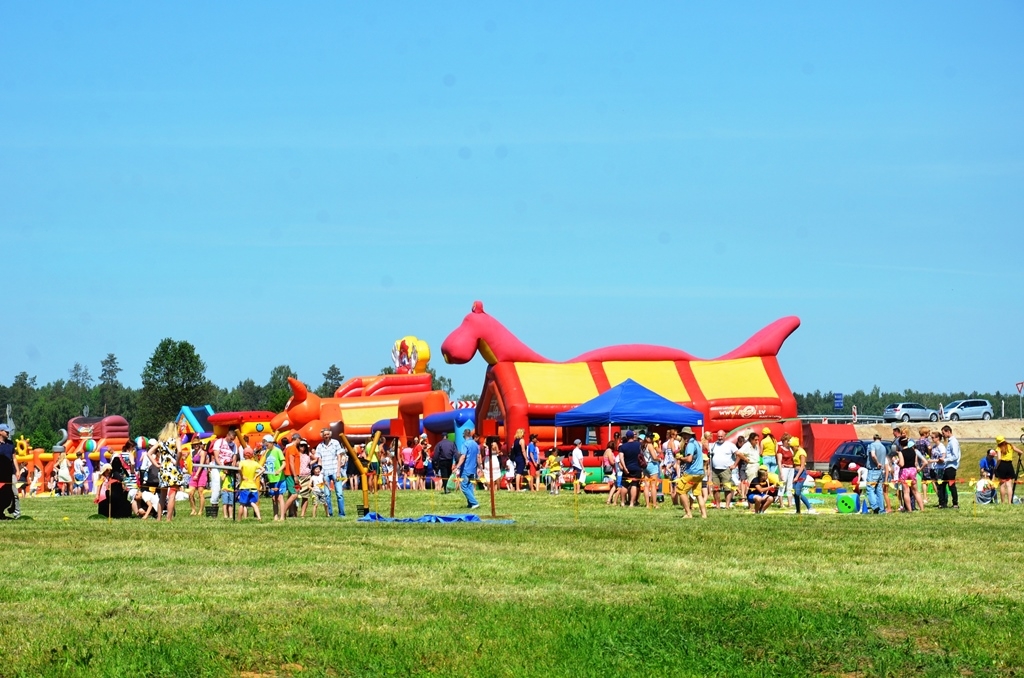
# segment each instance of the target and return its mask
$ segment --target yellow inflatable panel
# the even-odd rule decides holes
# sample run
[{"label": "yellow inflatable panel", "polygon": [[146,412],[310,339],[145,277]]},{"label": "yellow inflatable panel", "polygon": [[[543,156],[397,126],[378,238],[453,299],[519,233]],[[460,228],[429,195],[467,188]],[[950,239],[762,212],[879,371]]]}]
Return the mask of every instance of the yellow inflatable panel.
[{"label": "yellow inflatable panel", "polygon": [[371,407],[345,407],[341,409],[341,419],[346,425],[353,426],[371,426],[378,421],[394,419],[398,417],[398,407],[395,403],[394,405],[379,405]]},{"label": "yellow inflatable panel", "polygon": [[521,382],[526,402],[533,404],[577,404],[585,402],[597,396],[598,392],[587,363],[554,364],[515,362],[514,366]]},{"label": "yellow inflatable panel", "polygon": [[673,361],[606,361],[603,366],[611,387],[615,387],[627,379],[631,379],[669,400],[675,402],[689,402],[689,396]]},{"label": "yellow inflatable panel", "polygon": [[711,400],[742,398],[777,398],[778,395],[769,378],[762,361],[760,357],[752,357],[725,361],[691,361],[690,367],[706,399]]}]

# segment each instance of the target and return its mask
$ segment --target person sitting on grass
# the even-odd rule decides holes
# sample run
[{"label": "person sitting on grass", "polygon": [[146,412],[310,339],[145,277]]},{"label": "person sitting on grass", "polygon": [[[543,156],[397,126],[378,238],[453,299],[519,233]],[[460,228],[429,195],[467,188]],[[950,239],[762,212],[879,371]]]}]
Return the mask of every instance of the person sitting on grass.
[{"label": "person sitting on grass", "polygon": [[775,494],[768,475],[768,469],[766,465],[760,465],[757,476],[751,482],[748,494],[748,502],[752,513],[762,514],[775,500]]},{"label": "person sitting on grass", "polygon": [[138,496],[145,507],[144,511],[140,509],[137,515],[144,520],[152,516],[158,519],[160,514],[160,495],[152,490],[154,488],[146,487],[140,491]]},{"label": "person sitting on grass", "polygon": [[977,481],[975,489],[976,489],[975,500],[977,504],[993,504],[997,502],[997,487],[988,474],[982,472],[982,477]]},{"label": "person sitting on grass", "polygon": [[983,456],[979,462],[980,472],[986,477],[993,478],[998,464],[998,457],[994,448],[989,448],[985,456]]},{"label": "person sitting on grass", "polygon": [[245,448],[244,458],[240,464],[240,477],[238,502],[240,506],[240,518],[245,519],[248,515],[248,508],[252,506],[254,515],[258,521],[262,521],[259,509],[259,477],[261,473],[261,464],[254,459],[254,451],[250,448]]}]

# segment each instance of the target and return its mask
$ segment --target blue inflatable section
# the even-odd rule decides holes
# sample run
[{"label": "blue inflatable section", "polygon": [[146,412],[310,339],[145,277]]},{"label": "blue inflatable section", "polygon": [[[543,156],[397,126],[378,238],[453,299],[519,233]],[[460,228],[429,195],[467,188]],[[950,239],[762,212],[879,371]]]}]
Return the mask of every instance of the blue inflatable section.
[{"label": "blue inflatable section", "polygon": [[[478,523],[483,522],[480,517],[474,514],[438,515],[427,514],[416,518],[391,518],[382,516],[375,512],[370,512],[365,516],[358,519],[358,522],[414,523]],[[510,524],[515,521],[507,520],[500,521],[486,521],[490,523],[495,523]]]},{"label": "blue inflatable section", "polygon": [[422,419],[422,426],[427,430],[434,433],[445,434],[454,432],[458,428],[475,421],[475,408],[469,408],[465,409],[460,409],[429,415]]}]

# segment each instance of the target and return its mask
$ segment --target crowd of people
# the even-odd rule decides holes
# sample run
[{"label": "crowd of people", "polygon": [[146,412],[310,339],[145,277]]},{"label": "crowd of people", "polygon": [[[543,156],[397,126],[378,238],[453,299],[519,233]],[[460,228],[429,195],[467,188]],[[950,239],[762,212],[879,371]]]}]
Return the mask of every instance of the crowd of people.
[{"label": "crowd of people", "polygon": [[[140,451],[131,440],[98,471],[96,500],[101,515],[172,521],[180,504],[187,502],[191,515],[209,514],[262,520],[259,496],[269,496],[273,520],[310,516],[345,517],[344,490],[359,490],[363,481],[371,491],[398,489],[462,492],[469,510],[479,507],[475,490],[503,487],[511,491],[546,491],[557,495],[566,484],[578,492],[597,479],[608,484],[607,504],[658,508],[666,499],[683,510],[684,518],[707,517],[709,508],[726,509],[738,507],[760,514],[772,507],[815,514],[806,492],[815,486],[800,439],[784,432],[777,441],[770,428],[742,433],[733,442],[723,430],[698,437],[690,427],[668,430],[664,439],[656,432],[626,430],[612,438],[600,458],[599,479],[580,439],[565,457],[553,447],[542,454],[537,437],[518,429],[509,448],[465,430],[462,451],[447,437],[432,446],[424,435],[403,442],[393,439],[348,448],[325,427],[315,448],[295,432],[281,441],[268,434],[255,446],[244,445],[234,430],[220,438],[198,436],[185,443],[171,422]],[[926,484],[934,491],[939,509],[959,508],[957,476],[961,460],[960,444],[948,425],[936,431],[921,426],[915,439],[907,426],[893,426],[893,442],[887,445],[875,434],[863,464],[847,466],[857,473],[852,485],[870,514],[923,510],[927,502]],[[1000,435],[981,463],[975,501],[1011,503],[1016,472],[1012,461],[1022,452]],[[15,482],[0,485],[0,516],[16,517],[19,510],[15,486],[28,493],[43,481],[26,479],[27,470],[16,465],[7,427],[0,424],[0,477],[9,472]],[[70,463],[62,452],[47,481],[52,494],[84,494],[88,472],[81,455]],[[213,509],[207,512],[207,489]]]}]

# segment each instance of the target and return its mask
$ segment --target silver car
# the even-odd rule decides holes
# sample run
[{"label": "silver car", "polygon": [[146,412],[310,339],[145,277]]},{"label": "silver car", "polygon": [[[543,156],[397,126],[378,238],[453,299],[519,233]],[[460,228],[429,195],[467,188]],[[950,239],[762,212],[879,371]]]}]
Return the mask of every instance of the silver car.
[{"label": "silver car", "polygon": [[990,420],[993,416],[993,409],[989,401],[982,399],[966,399],[954,401],[944,406],[943,410],[944,418],[952,421],[973,419]]},{"label": "silver car", "polygon": [[938,421],[938,411],[927,408],[919,403],[909,402],[889,404],[883,412],[883,419],[887,422],[901,421],[905,422],[916,421]]}]

